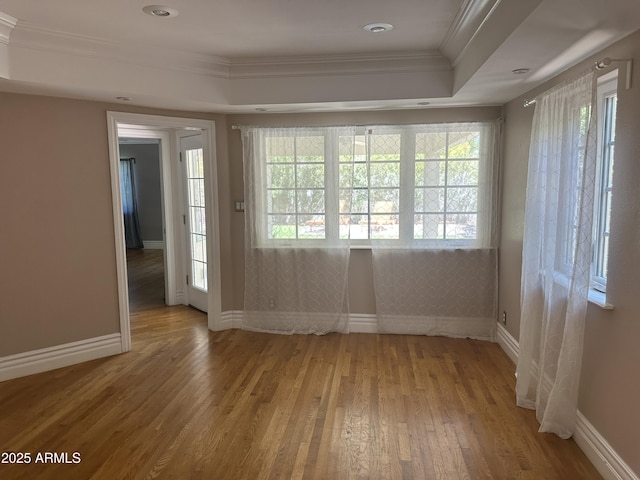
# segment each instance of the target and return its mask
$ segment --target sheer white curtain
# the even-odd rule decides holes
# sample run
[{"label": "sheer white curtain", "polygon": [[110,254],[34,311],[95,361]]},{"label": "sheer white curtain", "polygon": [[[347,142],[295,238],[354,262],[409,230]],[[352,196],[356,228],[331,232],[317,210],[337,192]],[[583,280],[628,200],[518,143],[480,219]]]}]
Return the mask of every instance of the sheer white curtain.
[{"label": "sheer white curtain", "polygon": [[520,339],[517,372],[517,405],[536,410],[541,432],[555,433],[562,438],[569,438],[574,432],[577,410],[577,399],[582,357],[583,339],[590,275],[593,204],[594,199],[596,127],[591,120],[594,90],[594,76],[591,72],[575,80],[561,85],[536,98],[531,140],[526,198],[522,274]]},{"label": "sheer white curtain", "polygon": [[245,197],[245,287],[243,329],[279,333],[307,333],[348,332],[348,317],[347,279],[349,259],[349,244],[347,239],[340,240],[338,216],[338,142],[340,138],[352,143],[354,136],[353,128],[272,128],[242,127]]},{"label": "sheer white curtain", "polygon": [[[497,185],[499,157],[500,122],[458,123],[408,126],[404,131],[402,144],[398,150],[401,171],[398,182],[399,194],[399,230],[395,236],[391,233],[385,238],[376,224],[371,226],[371,239],[378,327],[379,331],[387,333],[422,334],[492,339],[495,331],[497,283],[496,224]],[[389,150],[390,132],[371,130],[372,150]],[[387,145],[376,146],[376,136]],[[372,165],[380,160],[372,158]]]}]

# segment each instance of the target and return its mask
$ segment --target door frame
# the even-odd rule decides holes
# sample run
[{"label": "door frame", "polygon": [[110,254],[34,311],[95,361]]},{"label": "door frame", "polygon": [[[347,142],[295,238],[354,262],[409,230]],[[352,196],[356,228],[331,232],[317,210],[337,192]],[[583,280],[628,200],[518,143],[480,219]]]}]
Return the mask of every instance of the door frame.
[{"label": "door frame", "polygon": [[[131,350],[131,330],[130,326],[126,250],[124,234],[119,165],[120,160],[118,138],[120,129],[131,129],[148,132],[162,130],[199,130],[203,135],[203,152],[206,196],[205,201],[205,213],[207,220],[207,256],[210,261],[208,272],[208,329],[219,331],[222,319],[221,300],[219,226],[219,209],[215,131],[215,122],[207,120],[131,113],[107,111],[107,122],[115,244],[115,255],[122,353]],[[183,243],[178,240],[184,232],[178,231],[180,222],[176,221],[182,213],[180,185],[179,148],[175,135],[169,135],[169,142],[165,142],[169,152],[167,160],[163,152],[163,189],[170,189],[164,191],[166,230],[165,239],[173,247],[173,265],[178,265],[181,256],[177,251]],[[172,291],[177,292],[186,286],[186,277],[181,275]],[[165,161],[168,161],[168,173],[165,169]]]}]

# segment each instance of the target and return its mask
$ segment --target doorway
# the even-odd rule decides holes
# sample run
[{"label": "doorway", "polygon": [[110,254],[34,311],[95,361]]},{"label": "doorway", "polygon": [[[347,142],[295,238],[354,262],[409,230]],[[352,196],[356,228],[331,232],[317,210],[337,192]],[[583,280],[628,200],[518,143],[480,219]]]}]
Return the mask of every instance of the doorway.
[{"label": "doorway", "polygon": [[119,310],[123,353],[131,349],[127,270],[119,171],[120,156],[118,137],[160,138],[164,229],[165,295],[167,305],[190,304],[190,297],[187,259],[192,259],[193,255],[188,247],[187,225],[186,218],[191,214],[185,201],[186,193],[184,168],[180,155],[182,137],[199,136],[201,140],[201,177],[196,177],[201,183],[202,206],[206,220],[199,233],[204,241],[200,243],[205,256],[207,268],[205,274],[207,288],[204,297],[205,306],[208,313],[208,328],[219,331],[221,323],[219,230],[215,146],[215,126],[213,121],[107,111],[114,224]]},{"label": "doorway", "polygon": [[164,219],[162,179],[160,150],[162,140],[158,138],[140,138],[122,137],[119,131],[119,142],[121,174],[127,178],[120,181],[123,192],[123,214],[125,218],[125,229],[129,306],[132,314],[148,309],[161,307],[167,305],[166,298],[164,244]]}]

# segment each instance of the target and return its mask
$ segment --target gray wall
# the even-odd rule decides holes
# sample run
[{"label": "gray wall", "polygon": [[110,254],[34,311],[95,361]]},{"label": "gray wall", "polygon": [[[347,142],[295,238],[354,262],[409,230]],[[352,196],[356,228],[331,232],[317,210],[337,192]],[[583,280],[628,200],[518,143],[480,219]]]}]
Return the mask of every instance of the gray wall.
[{"label": "gray wall", "polygon": [[120,143],[120,158],[135,158],[134,171],[141,236],[143,241],[163,241],[163,234],[162,201],[161,179],[160,148],[158,143],[152,144],[142,144]]},{"label": "gray wall", "polygon": [[507,104],[505,108],[505,147],[503,177],[502,233],[500,256],[499,312],[506,311],[508,316],[507,329],[517,340],[519,336],[521,259],[528,152],[533,108],[523,108],[523,100],[546,90],[564,80],[572,78],[591,67],[595,60],[605,58],[634,58],[634,87],[628,91],[624,86],[624,70],[620,70],[618,93],[618,104],[611,232],[609,259],[608,300],[616,306],[610,312],[590,303],[588,309],[579,400],[579,409],[636,473],[640,473],[640,416],[637,409],[640,404],[640,303],[640,191],[638,185],[640,171],[640,31],[630,36],[542,86]]}]

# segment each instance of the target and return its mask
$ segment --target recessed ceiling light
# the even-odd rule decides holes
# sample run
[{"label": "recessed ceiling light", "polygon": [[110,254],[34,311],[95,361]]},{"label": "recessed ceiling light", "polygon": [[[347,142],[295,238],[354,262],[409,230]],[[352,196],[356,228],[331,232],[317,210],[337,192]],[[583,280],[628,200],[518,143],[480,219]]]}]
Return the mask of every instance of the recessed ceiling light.
[{"label": "recessed ceiling light", "polygon": [[393,25],[386,23],[370,23],[372,24],[365,25],[363,28],[368,31],[374,33],[379,33],[387,31],[393,29]]},{"label": "recessed ceiling light", "polygon": [[143,8],[144,12],[152,16],[164,18],[174,17],[178,15],[178,10],[166,6],[160,5],[148,5]]},{"label": "recessed ceiling light", "polygon": [[131,101],[132,99],[131,97],[123,96],[117,96],[116,98],[117,100],[126,101]]},{"label": "recessed ceiling light", "polygon": [[528,73],[531,70],[528,68],[518,68],[518,69],[511,70],[513,74],[520,75]]}]

